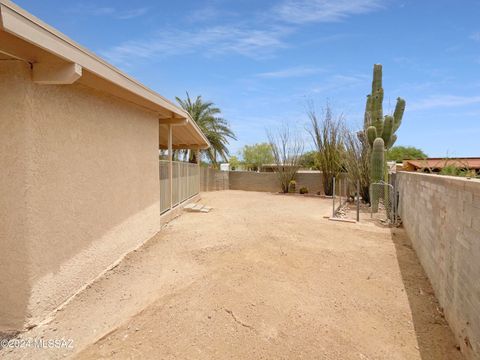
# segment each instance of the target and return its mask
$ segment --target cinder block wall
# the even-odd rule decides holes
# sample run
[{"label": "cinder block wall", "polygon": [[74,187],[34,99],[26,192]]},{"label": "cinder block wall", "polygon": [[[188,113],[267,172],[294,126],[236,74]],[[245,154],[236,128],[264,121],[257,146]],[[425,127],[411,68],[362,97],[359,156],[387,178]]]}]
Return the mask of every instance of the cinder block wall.
[{"label": "cinder block wall", "polygon": [[229,171],[222,171],[202,166],[201,165],[200,170],[200,191],[208,191],[229,190]]},{"label": "cinder block wall", "polygon": [[430,280],[447,319],[463,351],[469,359],[480,359],[480,181],[454,177],[414,173],[400,172],[398,176],[400,196],[400,214],[405,228],[422,265]]},{"label": "cinder block wall", "polygon": [[229,175],[229,186],[231,190],[244,190],[249,191],[272,192],[277,192],[281,190],[277,177],[276,173],[262,173],[242,171],[232,171]]},{"label": "cinder block wall", "polygon": [[[230,189],[235,190],[257,191],[264,192],[278,192],[282,190],[276,173],[262,172],[234,171],[229,173]],[[310,194],[316,194],[319,190],[323,195],[322,175],[319,171],[315,173],[297,173],[296,178],[296,186],[297,192],[303,186],[307,187]]]},{"label": "cinder block wall", "polygon": [[303,173],[301,172],[296,174],[296,180],[297,184],[296,185],[297,193],[301,187],[307,187],[310,194],[317,194],[318,191],[320,194],[324,194],[323,184],[322,177],[322,173],[318,172],[314,173]]}]

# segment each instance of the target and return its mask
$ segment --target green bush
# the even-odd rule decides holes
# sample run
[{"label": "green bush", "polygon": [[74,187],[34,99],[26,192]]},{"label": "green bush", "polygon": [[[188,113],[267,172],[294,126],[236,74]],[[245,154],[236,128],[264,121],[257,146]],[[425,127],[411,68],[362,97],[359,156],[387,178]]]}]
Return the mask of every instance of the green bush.
[{"label": "green bush", "polygon": [[289,193],[295,193],[296,191],[296,182],[295,180],[291,180],[289,183],[288,190]]},{"label": "green bush", "polygon": [[302,194],[307,194],[308,192],[308,188],[306,187],[302,187],[299,189],[299,193]]},{"label": "green bush", "polygon": [[452,164],[449,164],[442,168],[442,170],[438,173],[441,175],[455,176],[462,177],[471,177],[475,178],[476,174],[475,170],[470,170],[466,168],[461,168],[456,166]]}]

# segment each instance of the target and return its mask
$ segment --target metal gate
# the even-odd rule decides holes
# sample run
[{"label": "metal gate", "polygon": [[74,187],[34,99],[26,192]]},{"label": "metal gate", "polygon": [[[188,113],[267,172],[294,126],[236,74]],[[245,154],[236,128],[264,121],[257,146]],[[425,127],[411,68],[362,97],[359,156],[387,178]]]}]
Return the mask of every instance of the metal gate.
[{"label": "metal gate", "polygon": [[[371,217],[373,218],[374,214],[378,214],[379,219],[383,220],[391,224],[396,224],[398,219],[397,208],[397,194],[396,187],[392,184],[382,181],[370,184]],[[385,219],[381,219],[382,215],[386,217]]]}]

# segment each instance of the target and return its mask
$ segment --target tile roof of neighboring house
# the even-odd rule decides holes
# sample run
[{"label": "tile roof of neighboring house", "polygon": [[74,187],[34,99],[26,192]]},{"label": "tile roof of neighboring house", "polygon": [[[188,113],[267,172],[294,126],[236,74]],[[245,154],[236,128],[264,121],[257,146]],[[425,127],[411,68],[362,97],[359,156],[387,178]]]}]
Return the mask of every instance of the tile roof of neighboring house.
[{"label": "tile roof of neighboring house", "polygon": [[413,170],[426,168],[435,169],[441,169],[447,166],[453,166],[461,168],[465,168],[479,170],[480,168],[480,158],[472,157],[466,158],[431,158],[416,160],[404,160],[403,165],[404,169],[409,170]]}]

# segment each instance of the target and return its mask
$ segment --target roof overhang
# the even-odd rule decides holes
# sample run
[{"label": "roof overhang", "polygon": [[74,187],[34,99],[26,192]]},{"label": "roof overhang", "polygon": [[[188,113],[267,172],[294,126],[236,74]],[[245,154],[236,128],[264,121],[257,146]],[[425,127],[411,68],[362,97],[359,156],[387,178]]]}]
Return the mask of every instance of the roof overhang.
[{"label": "roof overhang", "polygon": [[0,0],[0,54],[9,57],[29,62],[32,66],[32,80],[40,84],[70,84],[74,82],[78,82],[130,102],[154,112],[158,115],[160,123],[170,122],[174,124],[176,132],[183,130],[182,144],[178,143],[174,145],[190,148],[208,148],[210,145],[206,137],[191,118],[188,113],[160,95],[127,75],[70,39],[66,36],[8,0]]}]

